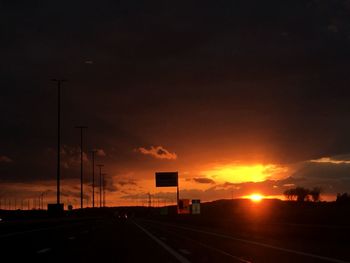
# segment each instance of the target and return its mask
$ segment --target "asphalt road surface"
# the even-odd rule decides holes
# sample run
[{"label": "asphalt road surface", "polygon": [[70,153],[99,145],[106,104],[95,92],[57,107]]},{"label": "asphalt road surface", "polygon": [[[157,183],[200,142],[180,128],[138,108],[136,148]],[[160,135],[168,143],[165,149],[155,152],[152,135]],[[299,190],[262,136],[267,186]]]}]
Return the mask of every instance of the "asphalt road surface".
[{"label": "asphalt road surface", "polygon": [[[157,262],[299,262],[350,262],[350,247],[347,239],[336,240],[332,239],[311,239],[304,237],[280,235],[268,235],[262,236],[256,232],[242,231],[236,229],[220,228],[216,226],[205,227],[181,222],[161,221],[146,219],[128,219],[122,220],[114,218],[86,218],[73,220],[30,223],[19,222],[15,223],[1,223],[0,228],[0,247],[1,255],[0,262]],[[293,227],[301,228],[304,226],[284,226],[280,229],[289,229],[290,232],[294,232]],[[273,229],[277,226],[268,226]]]}]

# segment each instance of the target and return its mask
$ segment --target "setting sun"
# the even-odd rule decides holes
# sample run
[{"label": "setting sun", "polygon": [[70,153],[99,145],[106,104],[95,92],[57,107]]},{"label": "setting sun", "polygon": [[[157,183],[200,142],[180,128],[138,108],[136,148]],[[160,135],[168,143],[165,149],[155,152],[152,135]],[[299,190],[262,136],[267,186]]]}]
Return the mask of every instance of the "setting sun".
[{"label": "setting sun", "polygon": [[250,201],[256,202],[260,202],[263,198],[263,196],[259,194],[253,194],[248,197],[252,200]]}]

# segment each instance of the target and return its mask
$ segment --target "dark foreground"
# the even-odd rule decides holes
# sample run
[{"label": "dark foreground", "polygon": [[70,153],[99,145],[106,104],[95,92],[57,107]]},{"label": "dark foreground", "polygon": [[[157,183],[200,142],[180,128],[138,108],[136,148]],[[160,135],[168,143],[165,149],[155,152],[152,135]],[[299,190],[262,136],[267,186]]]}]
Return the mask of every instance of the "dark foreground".
[{"label": "dark foreground", "polygon": [[104,216],[102,217],[87,217],[71,219],[35,221],[28,222],[22,221],[6,222],[0,223],[0,240],[1,262],[171,262],[350,262],[350,226],[336,226],[264,223],[239,222],[234,220],[210,224],[197,217],[137,217],[125,219],[121,219],[115,216]]},{"label": "dark foreground", "polygon": [[[160,215],[160,210],[156,208],[135,207],[75,210],[64,214],[59,218],[49,217],[45,211],[2,211],[0,217],[4,219],[0,224],[0,262],[171,262],[340,262],[350,262],[350,206],[331,203],[306,203],[302,204],[272,200],[257,204],[242,200],[232,201],[222,200],[203,204],[201,215],[177,215],[175,207],[169,207],[168,215]],[[128,218],[123,217],[127,214]]]}]

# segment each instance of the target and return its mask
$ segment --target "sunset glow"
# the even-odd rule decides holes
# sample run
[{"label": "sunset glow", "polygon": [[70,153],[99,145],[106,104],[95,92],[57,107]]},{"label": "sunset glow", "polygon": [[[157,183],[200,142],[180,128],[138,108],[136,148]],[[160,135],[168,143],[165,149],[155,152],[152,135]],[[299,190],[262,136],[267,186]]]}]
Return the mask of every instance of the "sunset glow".
[{"label": "sunset glow", "polygon": [[267,165],[260,164],[248,165],[238,165],[232,164],[234,165],[225,165],[216,167],[211,170],[203,171],[202,174],[210,177],[217,180],[222,181],[234,183],[251,182],[260,182],[272,177],[275,177],[286,171],[286,168],[276,166],[271,164]]},{"label": "sunset glow", "polygon": [[259,194],[253,194],[248,197],[252,200],[250,201],[256,202],[260,202],[263,198],[263,196]]},{"label": "sunset glow", "polygon": [[[15,3],[1,5],[3,23],[10,34],[5,34],[2,62],[6,67],[2,69],[0,79],[5,96],[1,104],[4,114],[2,121],[3,133],[0,137],[0,212],[4,203],[32,202],[45,195],[45,203],[73,204],[74,208],[95,207],[96,200],[105,192],[108,206],[148,206],[149,200],[159,203],[176,204],[177,190],[180,198],[208,202],[224,199],[243,199],[252,206],[249,196],[258,192],[265,199],[296,199],[289,190],[302,187],[311,191],[315,188],[322,189],[321,201],[336,200],[337,195],[350,192],[350,136],[350,111],[346,104],[350,99],[350,74],[344,74],[350,67],[350,60],[344,57],[350,46],[344,43],[350,40],[350,21],[344,13],[350,10],[350,1],[290,1],[290,7],[284,7],[284,1],[240,1],[222,1],[218,3],[211,1],[137,1],[108,1],[112,6],[84,5],[84,13],[76,1],[57,5],[49,3],[23,6]],[[155,178],[156,172],[178,172],[178,187],[156,187]],[[58,33],[53,35],[51,21],[58,21]],[[32,92],[22,92],[24,87],[35,87]],[[302,22],[296,23],[290,16],[301,18]],[[40,26],[40,34],[29,31]],[[315,52],[304,52],[316,46]],[[142,39],[142,45],[135,44]]]}]

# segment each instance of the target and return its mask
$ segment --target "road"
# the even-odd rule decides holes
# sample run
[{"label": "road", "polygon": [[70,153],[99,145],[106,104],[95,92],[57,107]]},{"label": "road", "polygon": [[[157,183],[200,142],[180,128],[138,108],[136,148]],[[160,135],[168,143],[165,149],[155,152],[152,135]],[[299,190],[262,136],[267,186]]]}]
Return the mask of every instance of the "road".
[{"label": "road", "polygon": [[278,237],[274,236],[263,237],[249,232],[241,232],[236,229],[221,229],[215,226],[207,227],[165,220],[145,219],[132,219],[122,220],[110,217],[111,218],[89,218],[66,221],[55,221],[35,223],[24,223],[0,224],[0,240],[1,262],[21,262],[31,260],[35,262],[179,262],[183,263],[194,262],[308,262],[350,262],[350,252],[348,240],[337,243],[333,241],[322,240],[316,241],[305,238],[299,239],[282,235]]}]

